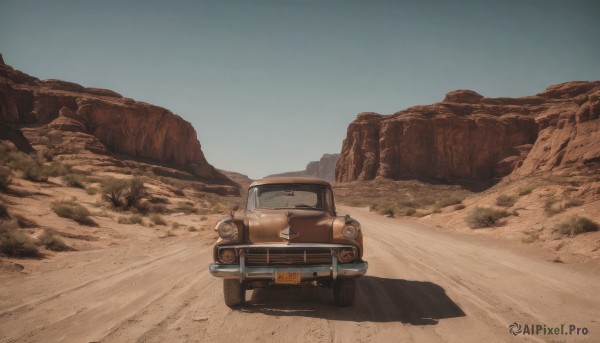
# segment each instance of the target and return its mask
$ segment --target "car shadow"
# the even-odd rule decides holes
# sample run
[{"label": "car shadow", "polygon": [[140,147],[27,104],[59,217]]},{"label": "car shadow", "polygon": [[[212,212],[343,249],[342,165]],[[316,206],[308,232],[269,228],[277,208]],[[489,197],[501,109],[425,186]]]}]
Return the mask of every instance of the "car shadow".
[{"label": "car shadow", "polygon": [[332,290],[328,288],[281,288],[259,289],[253,290],[250,298],[240,310],[246,312],[261,313],[272,316],[299,316],[359,322],[400,322],[415,325],[435,325],[442,319],[466,316],[461,308],[448,297],[444,289],[440,286],[431,282],[384,278],[372,276],[365,276],[357,280],[356,298],[353,307],[338,307],[333,304]]}]

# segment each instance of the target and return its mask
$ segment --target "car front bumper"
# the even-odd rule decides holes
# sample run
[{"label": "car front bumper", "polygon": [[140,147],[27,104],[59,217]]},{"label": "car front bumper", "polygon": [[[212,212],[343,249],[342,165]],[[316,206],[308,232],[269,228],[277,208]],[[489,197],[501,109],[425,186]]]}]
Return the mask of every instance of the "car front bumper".
[{"label": "car front bumper", "polygon": [[240,265],[229,265],[214,263],[209,265],[210,273],[214,276],[229,279],[252,280],[275,280],[276,273],[281,272],[299,272],[302,281],[307,281],[319,279],[335,279],[339,277],[346,278],[354,278],[359,277],[365,274],[368,268],[368,262],[359,262],[355,263],[330,265],[313,265],[291,266],[249,266],[241,268]]}]

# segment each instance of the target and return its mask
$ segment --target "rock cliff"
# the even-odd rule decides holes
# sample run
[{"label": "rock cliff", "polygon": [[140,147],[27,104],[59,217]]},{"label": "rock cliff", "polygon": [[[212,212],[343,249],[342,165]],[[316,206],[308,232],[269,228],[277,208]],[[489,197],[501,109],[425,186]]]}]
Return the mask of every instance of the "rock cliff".
[{"label": "rock cliff", "polygon": [[95,88],[87,88],[74,83],[57,80],[40,80],[16,70],[2,62],[0,66],[0,124],[4,124],[4,130],[18,130],[22,127],[46,126],[50,129],[73,134],[81,139],[83,148],[95,153],[114,153],[155,162],[188,172],[192,175],[210,183],[218,183],[234,185],[234,183],[208,163],[204,156],[195,131],[191,124],[166,109],[124,97],[113,91]]},{"label": "rock cliff", "polygon": [[544,93],[520,98],[486,98],[476,92],[468,90],[457,90],[448,93],[443,101],[430,105],[412,107],[390,115],[381,115],[374,113],[362,113],[349,125],[336,168],[336,181],[341,182],[360,180],[369,180],[379,177],[395,179],[412,178],[427,178],[450,182],[459,181],[491,181],[510,174],[525,175],[537,170],[549,170],[581,164],[586,165],[600,161],[599,119],[600,111],[600,81],[591,82],[576,81],[551,86]]},{"label": "rock cliff", "polygon": [[314,177],[324,179],[328,181],[335,181],[335,171],[336,165],[340,154],[324,154],[319,161],[313,161],[308,163],[305,170],[300,171],[288,172],[270,175],[268,176],[291,176],[310,177]]}]

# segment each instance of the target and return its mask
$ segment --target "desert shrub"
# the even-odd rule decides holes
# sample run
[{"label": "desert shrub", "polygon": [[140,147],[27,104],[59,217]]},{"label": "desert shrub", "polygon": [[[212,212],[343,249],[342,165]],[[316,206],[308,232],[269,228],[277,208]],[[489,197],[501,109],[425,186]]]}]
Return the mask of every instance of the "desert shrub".
[{"label": "desert shrub", "polygon": [[147,196],[147,192],[142,178],[136,176],[131,179],[127,184],[127,188],[124,195],[126,203],[126,208],[138,205],[141,199]]},{"label": "desert shrub", "polygon": [[177,211],[186,213],[187,214],[197,213],[198,209],[195,208],[192,202],[179,202],[176,208]]},{"label": "desert shrub", "polygon": [[150,217],[150,219],[154,224],[159,225],[165,225],[167,224],[163,217],[158,214],[152,214]]},{"label": "desert shrub", "polygon": [[461,204],[456,205],[454,208],[454,210],[461,210],[465,208],[466,207],[465,205],[461,203]]},{"label": "desert shrub", "polygon": [[57,161],[52,161],[50,164],[45,166],[45,169],[48,176],[52,176],[56,177],[59,176],[63,176],[74,173],[73,172],[72,168],[70,165],[61,163]]},{"label": "desert shrub", "polygon": [[453,205],[457,205],[462,203],[462,199],[459,197],[455,195],[449,195],[451,196],[444,197],[440,199],[435,203],[437,207],[442,208]]},{"label": "desert shrub", "polygon": [[555,198],[550,198],[545,201],[544,208],[544,212],[546,216],[550,217],[554,215],[564,211],[564,207],[559,205],[560,206],[555,206],[553,205],[557,202]]},{"label": "desert shrub", "polygon": [[173,190],[173,193],[178,196],[185,196],[185,195],[184,191],[178,188],[177,188]]},{"label": "desert shrub", "polygon": [[172,226],[173,229],[176,229],[180,227],[181,225],[181,224],[177,222],[173,222],[171,226]]},{"label": "desert shrub", "polygon": [[95,187],[87,187],[85,190],[88,195],[94,195],[98,193],[99,189]]},{"label": "desert shrub", "polygon": [[12,171],[10,168],[6,167],[0,166],[0,190],[7,190],[9,186],[12,181],[12,179],[11,175]]},{"label": "desert shrub", "polygon": [[160,204],[151,204],[149,208],[149,212],[151,212],[159,214],[164,214],[169,212],[168,208],[164,205]]},{"label": "desert shrub", "polygon": [[599,231],[599,224],[585,217],[575,216],[567,220],[562,222],[555,227],[554,231],[566,235],[574,236],[586,232]]},{"label": "desert shrub", "polygon": [[102,181],[102,198],[116,208],[122,206],[122,198],[127,191],[127,181],[119,179],[113,178],[107,178]]},{"label": "desert shrub", "polygon": [[8,206],[2,202],[0,202],[0,219],[6,219],[10,218],[10,215],[8,210]]},{"label": "desert shrub", "polygon": [[204,221],[208,220],[208,217],[206,216],[201,216],[200,219],[200,221]]},{"label": "desert shrub", "polygon": [[564,208],[567,208],[580,206],[584,204],[585,203],[584,200],[576,198],[575,199],[571,199],[567,201],[564,205]]},{"label": "desert shrub", "polygon": [[27,236],[18,230],[15,225],[5,221],[0,221],[0,254],[5,256],[16,257],[38,257],[39,253],[38,249],[34,242]]},{"label": "desert shrub", "polygon": [[511,207],[515,204],[516,200],[516,197],[511,195],[501,194],[496,199],[496,205],[504,207]]},{"label": "desert shrub", "polygon": [[86,208],[79,204],[74,201],[59,201],[52,204],[52,209],[58,216],[74,220],[79,223],[86,225],[91,225],[95,222],[90,218],[91,214]]},{"label": "desert shrub", "polygon": [[67,186],[72,187],[81,188],[85,188],[85,176],[79,174],[75,174],[71,173],[72,174],[67,174],[61,177]]},{"label": "desert shrub", "polygon": [[118,223],[123,224],[138,224],[143,225],[143,218],[139,215],[135,214],[128,217],[122,217],[118,218]]},{"label": "desert shrub", "polygon": [[69,250],[69,248],[60,236],[54,231],[49,229],[45,229],[42,234],[38,237],[38,241],[48,249],[55,251],[64,251]]},{"label": "desert shrub", "polygon": [[21,228],[28,228],[37,227],[38,225],[35,221],[31,220],[20,214],[16,214],[13,216],[17,222],[18,226]]},{"label": "desert shrub", "polygon": [[414,208],[407,208],[404,212],[405,215],[408,216],[412,216],[416,214],[416,209]]},{"label": "desert shrub", "polygon": [[526,233],[522,238],[522,242],[526,244],[530,244],[535,242],[535,241],[539,240],[540,237],[538,233]]},{"label": "desert shrub", "polygon": [[189,226],[188,229],[189,232],[197,232],[198,230],[197,228],[193,226]]},{"label": "desert shrub", "polygon": [[492,208],[480,207],[475,207],[467,216],[466,220],[468,224],[472,229],[479,228],[483,228],[492,227],[496,225],[499,219],[509,216],[509,213],[503,210],[497,210]]},{"label": "desert shrub", "polygon": [[520,196],[524,196],[529,194],[537,187],[534,185],[529,185],[524,187],[520,189],[519,188],[518,195]]},{"label": "desert shrub", "polygon": [[2,164],[7,166],[12,169],[21,171],[23,173],[23,177],[29,180],[34,181],[43,181],[47,179],[47,173],[42,163],[36,159],[22,152],[16,151],[14,152],[8,152],[2,160]]}]

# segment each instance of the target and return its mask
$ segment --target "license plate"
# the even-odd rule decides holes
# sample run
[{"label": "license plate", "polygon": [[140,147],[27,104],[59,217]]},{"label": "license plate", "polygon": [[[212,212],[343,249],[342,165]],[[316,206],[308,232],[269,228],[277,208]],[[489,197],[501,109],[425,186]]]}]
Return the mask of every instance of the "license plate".
[{"label": "license plate", "polygon": [[300,273],[298,272],[277,272],[276,275],[275,283],[278,284],[299,284],[300,282]]}]

